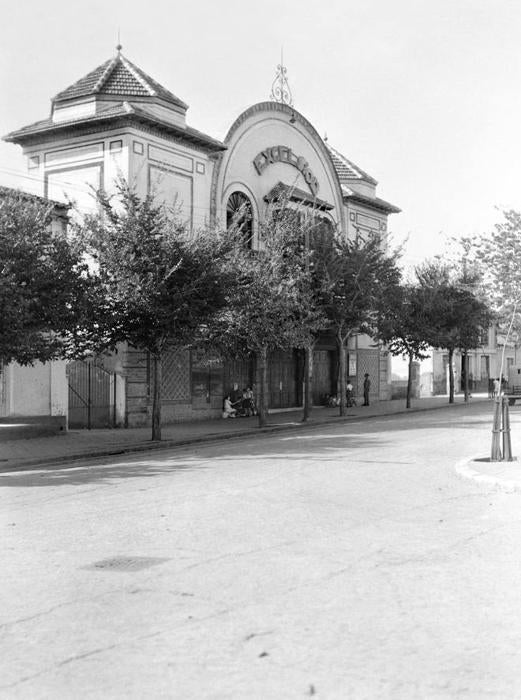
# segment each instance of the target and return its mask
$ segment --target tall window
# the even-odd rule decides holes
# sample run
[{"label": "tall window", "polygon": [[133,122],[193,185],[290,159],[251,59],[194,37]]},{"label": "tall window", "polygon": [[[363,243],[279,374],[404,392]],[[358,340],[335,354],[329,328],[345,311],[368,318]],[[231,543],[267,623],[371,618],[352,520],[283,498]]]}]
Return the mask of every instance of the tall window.
[{"label": "tall window", "polygon": [[227,203],[227,229],[231,228],[233,225],[237,226],[247,248],[252,248],[253,230],[253,220],[251,203],[248,197],[243,193],[238,191],[231,194]]}]

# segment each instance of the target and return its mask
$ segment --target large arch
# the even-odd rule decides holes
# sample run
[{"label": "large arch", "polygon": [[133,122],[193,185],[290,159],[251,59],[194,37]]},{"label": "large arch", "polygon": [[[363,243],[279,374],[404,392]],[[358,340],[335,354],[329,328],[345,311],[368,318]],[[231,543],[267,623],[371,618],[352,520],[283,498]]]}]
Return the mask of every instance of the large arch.
[{"label": "large arch", "polygon": [[285,104],[274,102],[262,102],[252,106],[240,115],[231,126],[224,141],[228,149],[216,159],[212,180],[210,210],[212,222],[225,220],[226,197],[232,182],[251,195],[253,208],[259,216],[263,215],[265,198],[272,189],[279,184],[291,187],[310,203],[319,200],[328,204],[329,216],[340,230],[345,230],[343,197],[339,180],[329,151],[316,130],[306,118],[297,111]]}]

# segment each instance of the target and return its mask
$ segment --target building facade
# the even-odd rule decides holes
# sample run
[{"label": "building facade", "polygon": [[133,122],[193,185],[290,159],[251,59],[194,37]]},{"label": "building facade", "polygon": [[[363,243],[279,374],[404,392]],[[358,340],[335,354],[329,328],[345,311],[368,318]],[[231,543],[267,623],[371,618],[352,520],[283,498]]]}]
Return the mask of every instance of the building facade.
[{"label": "building facade", "polygon": [[[127,180],[142,197],[149,193],[176,208],[192,231],[210,224],[225,227],[244,204],[252,214],[248,236],[253,248],[258,245],[258,227],[272,198],[283,190],[300,207],[312,207],[342,235],[387,231],[387,216],[400,210],[376,196],[377,181],[335,150],[298,111],[285,102],[267,101],[252,105],[235,120],[222,142],[189,126],[186,121],[187,105],[119,53],[54,97],[50,117],[7,135],[6,140],[22,145],[30,172],[41,180],[43,196],[74,201],[82,211],[95,206],[91,188],[111,191],[118,176]],[[225,363],[219,356],[194,350],[168,353],[163,370],[163,414],[165,422],[220,415],[224,394],[236,383],[241,387],[255,382],[252,362]],[[118,376],[124,379],[125,397],[122,422],[128,426],[148,423],[151,403],[151,359],[139,349],[122,348],[118,361]],[[303,360],[299,352],[275,353],[270,359],[270,407],[274,410],[302,405]],[[349,373],[360,389],[365,371],[371,375],[374,400],[390,398],[389,357],[368,339],[359,335],[349,346]],[[338,359],[334,340],[324,335],[315,350],[313,400],[319,404],[325,394],[336,393]]]},{"label": "building facade", "polygon": [[[483,333],[481,346],[468,351],[469,390],[484,393],[489,391],[490,384],[496,378],[500,378],[502,362],[503,362],[503,376],[507,382],[511,382],[513,368],[518,366],[521,360],[515,340],[507,341],[506,336],[498,332],[496,325],[492,325]],[[432,393],[437,394],[448,394],[449,380],[448,352],[438,349],[433,351],[432,360]],[[455,391],[464,391],[465,375],[465,359],[462,351],[455,351],[453,361],[454,383]]]}]

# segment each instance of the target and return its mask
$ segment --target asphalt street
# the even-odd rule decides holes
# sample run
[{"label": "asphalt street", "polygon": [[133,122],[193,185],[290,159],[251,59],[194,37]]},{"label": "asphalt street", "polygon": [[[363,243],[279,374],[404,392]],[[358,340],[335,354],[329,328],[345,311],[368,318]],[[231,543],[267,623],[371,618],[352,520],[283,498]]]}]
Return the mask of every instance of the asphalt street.
[{"label": "asphalt street", "polygon": [[[42,470],[0,474],[0,509],[2,577],[0,615],[0,698],[72,698],[287,699],[311,697],[348,699],[499,698],[521,698],[521,493],[461,478],[453,467],[465,457],[489,455],[491,434],[491,406],[486,404],[313,427],[293,433],[258,436],[220,443]],[[513,451],[521,456],[521,408],[511,415]]]}]

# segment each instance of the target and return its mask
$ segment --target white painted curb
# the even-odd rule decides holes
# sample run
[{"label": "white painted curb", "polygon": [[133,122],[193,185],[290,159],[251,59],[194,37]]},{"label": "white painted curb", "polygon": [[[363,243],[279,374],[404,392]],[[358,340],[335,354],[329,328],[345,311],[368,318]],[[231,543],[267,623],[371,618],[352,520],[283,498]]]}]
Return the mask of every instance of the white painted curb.
[{"label": "white painted curb", "polygon": [[[458,475],[464,478],[471,479],[477,482],[489,485],[493,485],[510,490],[521,490],[521,464],[517,462],[519,470],[519,480],[507,478],[490,474],[485,474],[472,468],[471,464],[478,459],[482,458],[482,455],[463,459],[456,463],[455,470]],[[513,464],[516,462],[510,463],[502,463],[504,464]]]}]

